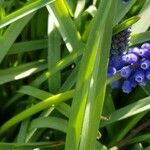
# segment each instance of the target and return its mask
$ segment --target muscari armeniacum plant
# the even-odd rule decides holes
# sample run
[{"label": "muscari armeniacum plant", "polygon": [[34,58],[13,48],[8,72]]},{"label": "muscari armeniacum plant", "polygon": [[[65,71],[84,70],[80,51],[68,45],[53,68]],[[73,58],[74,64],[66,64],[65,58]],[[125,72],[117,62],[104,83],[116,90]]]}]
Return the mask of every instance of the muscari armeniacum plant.
[{"label": "muscari armeniacum plant", "polygon": [[137,85],[144,86],[147,84],[148,80],[150,80],[150,45],[149,43],[145,43],[143,44],[139,47],[128,48],[129,41],[131,30],[129,27],[128,29],[124,30],[116,35],[112,38],[112,43],[110,53],[110,57],[108,69],[108,77],[110,77],[116,74],[117,73],[119,73],[121,77],[121,79],[113,82],[111,85],[112,88],[121,88],[124,93],[130,93]]}]

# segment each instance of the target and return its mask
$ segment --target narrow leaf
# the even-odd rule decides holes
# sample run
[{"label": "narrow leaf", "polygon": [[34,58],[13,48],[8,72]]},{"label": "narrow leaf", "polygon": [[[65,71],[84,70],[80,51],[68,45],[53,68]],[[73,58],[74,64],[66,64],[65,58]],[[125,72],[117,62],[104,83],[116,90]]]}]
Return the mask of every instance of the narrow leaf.
[{"label": "narrow leaf", "polygon": [[135,115],[146,111],[150,110],[150,97],[146,97],[148,98],[145,98],[129,105],[122,108],[113,112],[110,116],[110,119],[106,121],[103,121],[101,125],[99,126],[102,127],[103,127],[109,124],[119,121],[124,119]]},{"label": "narrow leaf", "polygon": [[52,117],[39,117],[39,118],[32,120],[31,124],[30,125],[29,130],[32,130],[36,128],[50,128],[62,131],[62,132],[66,132],[68,124],[69,123],[65,120],[60,118]]},{"label": "narrow leaf", "polygon": [[10,14],[6,16],[1,20],[0,21],[0,28],[1,28],[9,24],[14,22],[19,19],[27,15],[32,13],[37,10],[41,8],[54,1],[55,0],[37,0],[29,3],[28,1],[22,8],[21,8]]}]

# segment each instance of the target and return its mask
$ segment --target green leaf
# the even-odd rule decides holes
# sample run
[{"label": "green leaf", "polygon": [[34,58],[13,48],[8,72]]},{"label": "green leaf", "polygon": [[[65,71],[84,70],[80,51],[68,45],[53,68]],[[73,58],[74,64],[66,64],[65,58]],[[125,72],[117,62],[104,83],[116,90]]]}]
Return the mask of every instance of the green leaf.
[{"label": "green leaf", "polygon": [[62,131],[62,132],[66,132],[68,124],[67,120],[61,119],[62,118],[50,117],[39,117],[39,118],[32,120],[31,125],[30,123],[29,131],[34,129],[37,128],[50,128]]},{"label": "green leaf", "polygon": [[35,62],[27,63],[19,66],[6,69],[0,70],[0,84],[2,84],[12,81],[21,79],[29,76],[33,74],[41,71],[47,68],[47,64],[46,64],[42,61],[40,61],[36,62],[38,61]]},{"label": "green leaf", "polygon": [[2,143],[1,141],[0,145],[0,149],[3,150],[22,150],[20,149],[25,150],[32,150],[38,148],[42,149],[44,148],[48,148],[53,149],[55,147],[59,146],[63,144],[62,142],[44,142],[30,143]]},{"label": "green leaf", "polygon": [[65,2],[67,7],[69,11],[71,16],[73,17],[76,5],[76,0],[71,0],[73,1],[67,0],[63,1]]},{"label": "green leaf", "polygon": [[43,101],[43,100],[52,96],[52,94],[43,90],[41,90],[37,88],[30,86],[23,86],[17,91],[20,93],[28,95],[34,97]]},{"label": "green leaf", "polygon": [[[96,139],[98,128],[99,122],[99,118],[101,115],[105,93],[107,76],[107,66],[109,54],[110,45],[111,41],[112,26],[116,5],[116,1],[107,1],[103,0],[100,4],[99,8],[93,22],[90,33],[89,38],[87,42],[86,49],[82,58],[81,63],[79,70],[77,81],[74,98],[73,100],[71,114],[69,120],[69,125],[67,134],[66,145],[66,150],[70,150],[70,147],[72,150],[83,149],[93,149],[96,144]],[[72,140],[70,143],[70,138]]]},{"label": "green leaf", "polygon": [[116,34],[124,30],[125,29],[129,28],[127,27],[132,27],[130,26],[137,22],[140,18],[139,16],[134,16],[134,17],[127,19],[120,24],[116,25],[113,29],[113,34]]},{"label": "green leaf", "polygon": [[99,141],[96,142],[96,146],[95,150],[108,150],[108,149],[104,144],[103,146],[100,142],[99,144]]},{"label": "green leaf", "polygon": [[40,85],[54,74],[59,71],[63,69],[67,66],[71,64],[71,62],[72,62],[76,59],[81,55],[82,55],[83,51],[84,50],[79,50],[75,51],[70,54],[56,63],[51,69],[51,70],[45,72],[34,80],[31,84],[34,86],[40,86]]},{"label": "green leaf", "polygon": [[41,40],[37,40],[29,41],[14,43],[11,47],[8,52],[8,54],[18,54],[26,52],[34,51],[43,49],[43,50],[48,47],[47,44],[47,42],[48,44],[47,39],[43,39]]},{"label": "green leaf", "polygon": [[45,101],[40,102],[37,104],[23,111],[6,122],[0,127],[0,135],[1,135],[5,132],[10,128],[23,120],[43,110],[51,106],[52,105],[57,104],[64,101],[69,99],[73,97],[74,91],[75,90],[71,90],[63,93],[60,93],[44,100]]},{"label": "green leaf", "polygon": [[25,26],[30,20],[33,16],[35,14],[31,14],[27,16],[22,19],[19,20],[11,24],[7,29],[2,37],[0,37],[0,62],[1,63],[4,58],[7,54],[10,48],[18,36]]},{"label": "green leaf", "polygon": [[[54,24],[52,16],[49,13],[48,22],[48,70],[52,70],[50,69],[60,60],[61,50],[61,38],[59,33],[56,28],[55,24]],[[48,79],[49,92],[50,91],[52,93],[57,93],[60,87],[61,83],[61,75],[59,70],[57,73],[53,74],[53,76],[50,76],[52,77]]]},{"label": "green leaf", "polygon": [[135,137],[130,140],[129,141],[127,144],[139,143],[140,142],[150,141],[150,133],[146,133],[148,134],[143,134]]},{"label": "green leaf", "polygon": [[150,31],[148,31],[141,33],[137,34],[133,34],[131,37],[130,42],[131,42],[130,46],[133,46],[144,43],[145,42],[150,41]]},{"label": "green leaf", "polygon": [[115,19],[114,23],[115,21],[115,24],[118,24],[120,22],[130,9],[135,3],[137,0],[131,0],[126,3],[122,3],[124,2],[122,0],[118,0],[118,6],[116,15]]},{"label": "green leaf", "polygon": [[143,150],[150,150],[150,146],[148,146]]},{"label": "green leaf", "polygon": [[[28,95],[34,97],[43,101],[44,100],[51,97],[52,96],[53,96],[52,94],[43,90],[41,90],[37,88],[30,86],[22,86],[18,91],[19,93]],[[57,105],[56,108],[56,109],[62,113],[64,115],[68,117],[70,113],[70,108],[67,104],[63,103],[61,103]]]},{"label": "green leaf", "polygon": [[72,88],[75,84],[77,79],[77,75],[79,67],[79,65],[77,65],[70,75],[62,85],[59,91],[64,92],[64,91]]},{"label": "green leaf", "polygon": [[71,52],[75,50],[82,50],[84,49],[84,45],[81,41],[81,37],[78,31],[77,30],[75,25],[68,12],[67,7],[64,1],[65,0],[57,0],[54,2],[47,6],[47,8],[50,14],[52,15],[53,19],[54,22],[62,36],[63,40],[64,40],[69,51]]},{"label": "green leaf", "polygon": [[30,2],[26,4],[21,8],[10,14],[2,18],[4,19],[0,20],[0,28],[5,27],[5,26],[10,24],[11,23],[15,22],[15,21],[28,15],[41,8],[54,1],[55,0],[35,0],[37,1]]},{"label": "green leaf", "polygon": [[86,2],[86,0],[77,0],[76,9],[74,15],[75,18],[78,18],[80,14],[81,14],[84,9]]},{"label": "green leaf", "polygon": [[149,22],[150,18],[150,1],[148,0],[146,0],[146,1],[142,9],[138,15],[140,16],[140,20],[135,24],[132,26],[132,33],[135,34],[141,33],[147,31],[150,26],[150,20]]},{"label": "green leaf", "polygon": [[28,119],[24,120],[21,124],[21,128],[20,126],[19,132],[17,138],[17,143],[21,143],[25,142],[27,131],[29,126],[30,120],[31,119]]},{"label": "green leaf", "polygon": [[122,127],[118,130],[118,133],[116,130],[116,134],[110,142],[109,146],[110,145],[113,146],[114,145],[123,139],[135,125],[145,116],[147,112],[143,112],[145,113],[141,113],[132,117],[127,120],[128,121],[124,123]]},{"label": "green leaf", "polygon": [[150,110],[150,97],[147,97],[131,104],[120,109],[113,112],[110,116],[109,120],[105,121],[104,120],[100,126],[101,127],[103,127],[109,124],[125,119],[140,113]]}]

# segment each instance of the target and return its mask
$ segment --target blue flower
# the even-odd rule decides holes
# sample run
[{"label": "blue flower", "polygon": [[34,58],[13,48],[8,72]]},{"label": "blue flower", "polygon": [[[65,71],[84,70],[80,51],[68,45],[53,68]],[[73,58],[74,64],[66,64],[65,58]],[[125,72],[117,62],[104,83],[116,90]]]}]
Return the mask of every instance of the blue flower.
[{"label": "blue flower", "polygon": [[116,68],[112,66],[109,66],[108,69],[108,74],[107,72],[108,77],[110,77],[116,73]]},{"label": "blue flower", "polygon": [[138,56],[140,56],[140,49],[137,47],[133,47],[135,48],[130,48],[129,51],[129,53],[133,53]]},{"label": "blue flower", "polygon": [[146,48],[141,48],[139,54],[140,56],[146,58],[150,58],[150,50]]},{"label": "blue flower", "polygon": [[130,93],[132,91],[132,87],[130,82],[131,81],[127,80],[123,82],[122,87],[122,91],[125,93]]},{"label": "blue flower", "polygon": [[145,59],[141,61],[140,67],[145,70],[149,69],[150,65],[150,61],[147,59]]},{"label": "blue flower", "polygon": [[135,79],[138,83],[140,83],[144,82],[145,78],[146,78],[145,73],[142,69],[138,69],[138,71],[137,69],[134,75]]},{"label": "blue flower", "polygon": [[138,56],[137,55],[133,53],[128,53],[130,54],[126,54],[122,56],[122,60],[127,64],[131,64],[137,62],[138,60]]},{"label": "blue flower", "polygon": [[126,66],[122,68],[120,72],[121,76],[125,78],[128,78],[131,74],[132,70],[130,66]]},{"label": "blue flower", "polygon": [[147,84],[148,80],[150,80],[150,45],[149,43],[145,43],[140,46],[142,47],[135,47],[131,48],[127,51],[126,51],[128,46],[129,40],[129,38],[131,31],[130,29],[126,29],[113,37],[112,42],[110,53],[110,57],[108,71],[108,76],[111,77],[111,76],[117,74],[115,73],[119,73],[122,78],[123,79],[113,82],[111,85],[112,88],[119,88],[121,87],[123,92],[126,93],[130,93],[137,85],[144,86]]},{"label": "blue flower", "polygon": [[150,70],[147,70],[146,73],[146,77],[149,81],[150,79]]},{"label": "blue flower", "polygon": [[150,44],[149,43],[145,43],[140,47],[142,48],[146,48],[146,49],[150,50]]},{"label": "blue flower", "polygon": [[109,64],[113,66],[118,70],[119,70],[124,66],[124,62],[122,60],[122,56],[120,55],[114,55],[110,56],[110,63]]},{"label": "blue flower", "polygon": [[135,76],[131,76],[129,79],[130,83],[132,88],[135,88],[137,85],[137,83],[134,77]]}]

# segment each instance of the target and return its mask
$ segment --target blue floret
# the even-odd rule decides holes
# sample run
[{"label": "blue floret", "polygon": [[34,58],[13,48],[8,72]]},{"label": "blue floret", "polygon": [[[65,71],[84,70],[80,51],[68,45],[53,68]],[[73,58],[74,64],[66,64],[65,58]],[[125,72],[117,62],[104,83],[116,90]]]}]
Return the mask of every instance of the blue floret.
[{"label": "blue floret", "polygon": [[132,91],[132,87],[130,81],[127,80],[123,82],[122,87],[122,91],[125,93],[130,93]]},{"label": "blue floret", "polygon": [[140,51],[139,55],[144,58],[146,58],[150,59],[150,49],[146,48],[141,48]]},{"label": "blue floret", "polygon": [[132,70],[130,66],[126,66],[122,68],[120,72],[121,76],[125,78],[128,78],[131,74]]},{"label": "blue floret", "polygon": [[150,79],[150,70],[146,70],[146,77],[149,81]]},{"label": "blue floret", "polygon": [[141,48],[145,48],[150,50],[150,44],[148,43],[144,43],[141,47]]},{"label": "blue floret", "polygon": [[134,75],[135,79],[138,83],[140,83],[144,82],[145,78],[146,78],[145,73],[142,69],[138,69],[138,71],[137,69]]},{"label": "blue floret", "polygon": [[140,67],[145,70],[149,69],[150,67],[150,61],[147,59],[145,59],[141,61]]},{"label": "blue floret", "polygon": [[126,55],[122,56],[122,60],[127,64],[131,64],[137,62],[138,60],[138,56],[137,55],[133,53],[128,53],[130,54],[124,54]]}]

